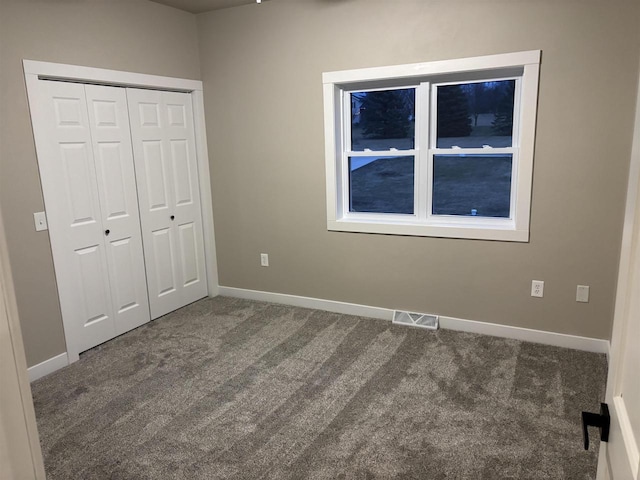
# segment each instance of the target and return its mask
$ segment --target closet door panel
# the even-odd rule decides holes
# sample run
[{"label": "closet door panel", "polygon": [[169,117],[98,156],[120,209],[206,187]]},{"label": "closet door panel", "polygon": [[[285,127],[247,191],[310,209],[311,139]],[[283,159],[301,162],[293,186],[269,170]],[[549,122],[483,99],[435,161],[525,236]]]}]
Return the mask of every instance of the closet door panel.
[{"label": "closet door panel", "polygon": [[102,216],[84,85],[51,81],[40,81],[36,100],[31,107],[40,171],[61,307],[67,340],[68,352],[72,358],[80,352],[103,342],[115,336],[115,323],[108,273],[108,265],[104,239]]},{"label": "closet door panel", "polygon": [[109,277],[112,294],[111,300],[115,318],[116,334],[120,334],[142,325],[150,320],[138,201],[126,94],[124,88],[92,85],[85,86],[91,130],[92,144],[96,166],[96,175],[103,222],[105,243],[109,269]]},{"label": "closet door panel", "polygon": [[[151,301],[152,318],[156,318],[181,306],[178,285],[178,268],[175,250],[175,232],[171,229],[170,206],[172,195],[169,182],[171,174],[171,166],[161,138],[162,132],[160,128],[155,128],[147,131],[148,135],[159,138],[141,141],[142,158],[138,166],[140,190],[140,195],[146,197],[140,201],[143,220],[143,231],[148,232],[146,236],[145,253],[147,260],[147,271]],[[143,119],[141,125],[148,125]],[[159,127],[153,123],[152,127]]]},{"label": "closet door panel", "polygon": [[109,287],[107,281],[107,273],[105,269],[104,254],[103,249],[101,245],[95,245],[75,250],[75,262],[74,269],[79,282],[82,286],[81,293],[85,312],[84,327],[110,319],[108,313],[110,309],[109,300]]},{"label": "closet door panel", "polygon": [[156,318],[207,295],[200,201],[191,98],[190,94],[133,89],[127,89],[139,197],[151,311],[152,318]]},{"label": "closet door panel", "polygon": [[67,195],[66,201],[68,210],[62,214],[67,217],[66,225],[74,230],[74,236],[93,236],[96,232],[96,227],[98,227],[99,209],[95,192],[92,188],[94,184],[90,146],[84,141],[66,141],[58,144],[59,161],[56,166],[61,170],[59,173],[62,177]]},{"label": "closet door panel", "polygon": [[109,242],[110,270],[110,277],[114,295],[113,300],[114,310],[117,315],[122,315],[135,309],[138,309],[139,322],[134,322],[131,328],[150,321],[145,284],[141,286],[139,280],[140,275],[139,266],[141,253],[135,238],[127,237]]},{"label": "closet door panel", "polygon": [[124,217],[130,215],[129,200],[127,196],[126,184],[124,158],[126,154],[123,150],[121,142],[96,142],[94,149],[97,169],[100,182],[99,187],[103,197],[103,206],[104,218],[108,221]]},{"label": "closet door panel", "polygon": [[148,140],[142,142],[142,146],[144,169],[144,186],[146,190],[146,200],[149,212],[160,212],[155,220],[163,224],[168,214],[170,194],[167,181],[167,168],[165,156],[163,154],[163,146],[161,141],[157,140]]},{"label": "closet door panel", "polygon": [[140,210],[151,317],[156,318],[176,309],[183,305],[179,285],[179,266],[177,262],[175,233],[171,216],[176,214],[171,210],[174,196],[173,185],[173,171],[166,134],[166,120],[162,114],[162,93],[158,91],[133,89],[127,89],[132,141]]},{"label": "closet door panel", "polygon": [[174,206],[177,232],[177,239],[179,244],[181,272],[180,278],[184,305],[207,295],[207,289],[200,198],[191,95],[185,93],[163,92],[163,111],[167,115],[167,134],[173,170]]},{"label": "closet door panel", "polygon": [[156,284],[155,287],[158,297],[174,294],[178,289],[176,279],[177,278],[175,252],[175,242],[173,238],[173,233],[170,228],[164,228],[151,232],[153,249],[155,253],[154,258],[155,273],[154,278]]},{"label": "closet door panel", "polygon": [[175,203],[176,207],[191,206],[194,201],[194,196],[192,183],[191,164],[189,156],[189,148],[186,140],[171,140],[170,144],[170,148],[174,178]]},{"label": "closet door panel", "polygon": [[178,233],[181,257],[182,273],[182,287],[188,287],[197,283],[201,283],[200,261],[198,251],[197,233],[194,223],[187,223],[178,226]]}]

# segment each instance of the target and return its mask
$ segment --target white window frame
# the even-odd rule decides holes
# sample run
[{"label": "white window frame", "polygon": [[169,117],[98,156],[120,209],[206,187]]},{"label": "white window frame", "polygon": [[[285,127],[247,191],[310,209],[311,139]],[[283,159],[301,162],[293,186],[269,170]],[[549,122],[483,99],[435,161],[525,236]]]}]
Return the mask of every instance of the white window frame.
[{"label": "white window frame", "polygon": [[[323,73],[327,214],[327,230],[369,233],[528,242],[539,70],[541,51],[520,52],[451,60]],[[415,159],[414,206],[414,214],[401,214],[350,212],[348,199],[349,187],[348,157],[352,155],[350,137],[351,93],[372,90],[388,90],[398,88],[416,88],[415,146],[411,150],[355,152],[357,156],[394,156],[414,155]],[[465,148],[458,150],[435,148],[435,130],[436,88],[440,85],[500,80],[515,79],[513,143],[510,148]],[[477,216],[433,215],[431,207],[433,155],[441,153],[488,154],[512,153],[512,169],[510,218],[498,218]]]}]

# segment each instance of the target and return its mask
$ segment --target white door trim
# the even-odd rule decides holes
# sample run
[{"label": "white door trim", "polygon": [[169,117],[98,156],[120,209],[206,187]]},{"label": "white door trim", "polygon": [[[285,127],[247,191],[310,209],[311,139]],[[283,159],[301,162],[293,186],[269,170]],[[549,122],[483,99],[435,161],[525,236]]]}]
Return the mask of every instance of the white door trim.
[{"label": "white door trim", "polygon": [[[112,70],[81,66],[27,60],[23,60],[23,65],[30,109],[32,103],[37,101],[38,83],[40,79],[58,80],[126,87],[133,87],[185,92],[191,94],[194,110],[194,122],[200,189],[201,212],[204,233],[205,263],[209,296],[218,295],[218,278],[211,191],[206,134],[204,119],[203,86],[201,81]],[[77,361],[77,355],[69,355],[69,362]]]},{"label": "white door trim", "polygon": [[0,386],[0,426],[0,463],[3,478],[18,478],[27,480],[45,480],[45,473],[34,408],[27,376],[25,352],[15,296],[15,290],[9,264],[9,254],[6,243],[4,226],[0,214]]},{"label": "white door trim", "polygon": [[[625,405],[621,398],[618,384],[622,363],[629,319],[629,305],[633,295],[632,289],[634,249],[640,248],[640,239],[636,237],[640,228],[640,80],[637,92],[635,120],[627,190],[626,202],[616,295],[606,396],[606,401],[609,405],[611,416],[611,428],[608,443],[601,443],[598,466],[597,479],[604,480],[614,473],[609,471],[611,462],[615,461],[618,466],[627,462],[629,478],[640,478],[640,450],[633,433]],[[620,458],[626,454],[626,458]]]},{"label": "white door trim", "polygon": [[203,233],[205,250],[205,263],[207,271],[208,293],[211,298],[219,295],[219,281],[218,276],[214,226],[212,206],[211,179],[208,159],[209,159],[207,143],[203,93],[201,89],[192,91],[192,98],[194,114],[194,125],[198,164]]}]

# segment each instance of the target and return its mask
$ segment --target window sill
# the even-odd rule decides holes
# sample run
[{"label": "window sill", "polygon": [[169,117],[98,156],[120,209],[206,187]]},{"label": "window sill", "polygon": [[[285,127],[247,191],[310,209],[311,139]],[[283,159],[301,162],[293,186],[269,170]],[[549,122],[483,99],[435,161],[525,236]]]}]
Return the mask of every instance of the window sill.
[{"label": "window sill", "polygon": [[448,238],[519,242],[529,242],[529,230],[518,230],[511,224],[484,226],[485,227],[462,225],[428,225],[374,222],[368,221],[350,220],[328,220],[326,228],[330,231],[335,231],[378,234]]}]

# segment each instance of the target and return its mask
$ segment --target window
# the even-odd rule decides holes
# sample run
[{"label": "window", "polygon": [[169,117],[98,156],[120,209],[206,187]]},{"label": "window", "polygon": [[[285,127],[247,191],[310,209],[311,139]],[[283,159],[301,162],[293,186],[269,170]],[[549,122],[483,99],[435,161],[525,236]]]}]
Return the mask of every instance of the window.
[{"label": "window", "polygon": [[324,80],[328,230],[515,241],[528,241],[534,136],[540,51],[532,51],[456,60],[325,73]]}]

